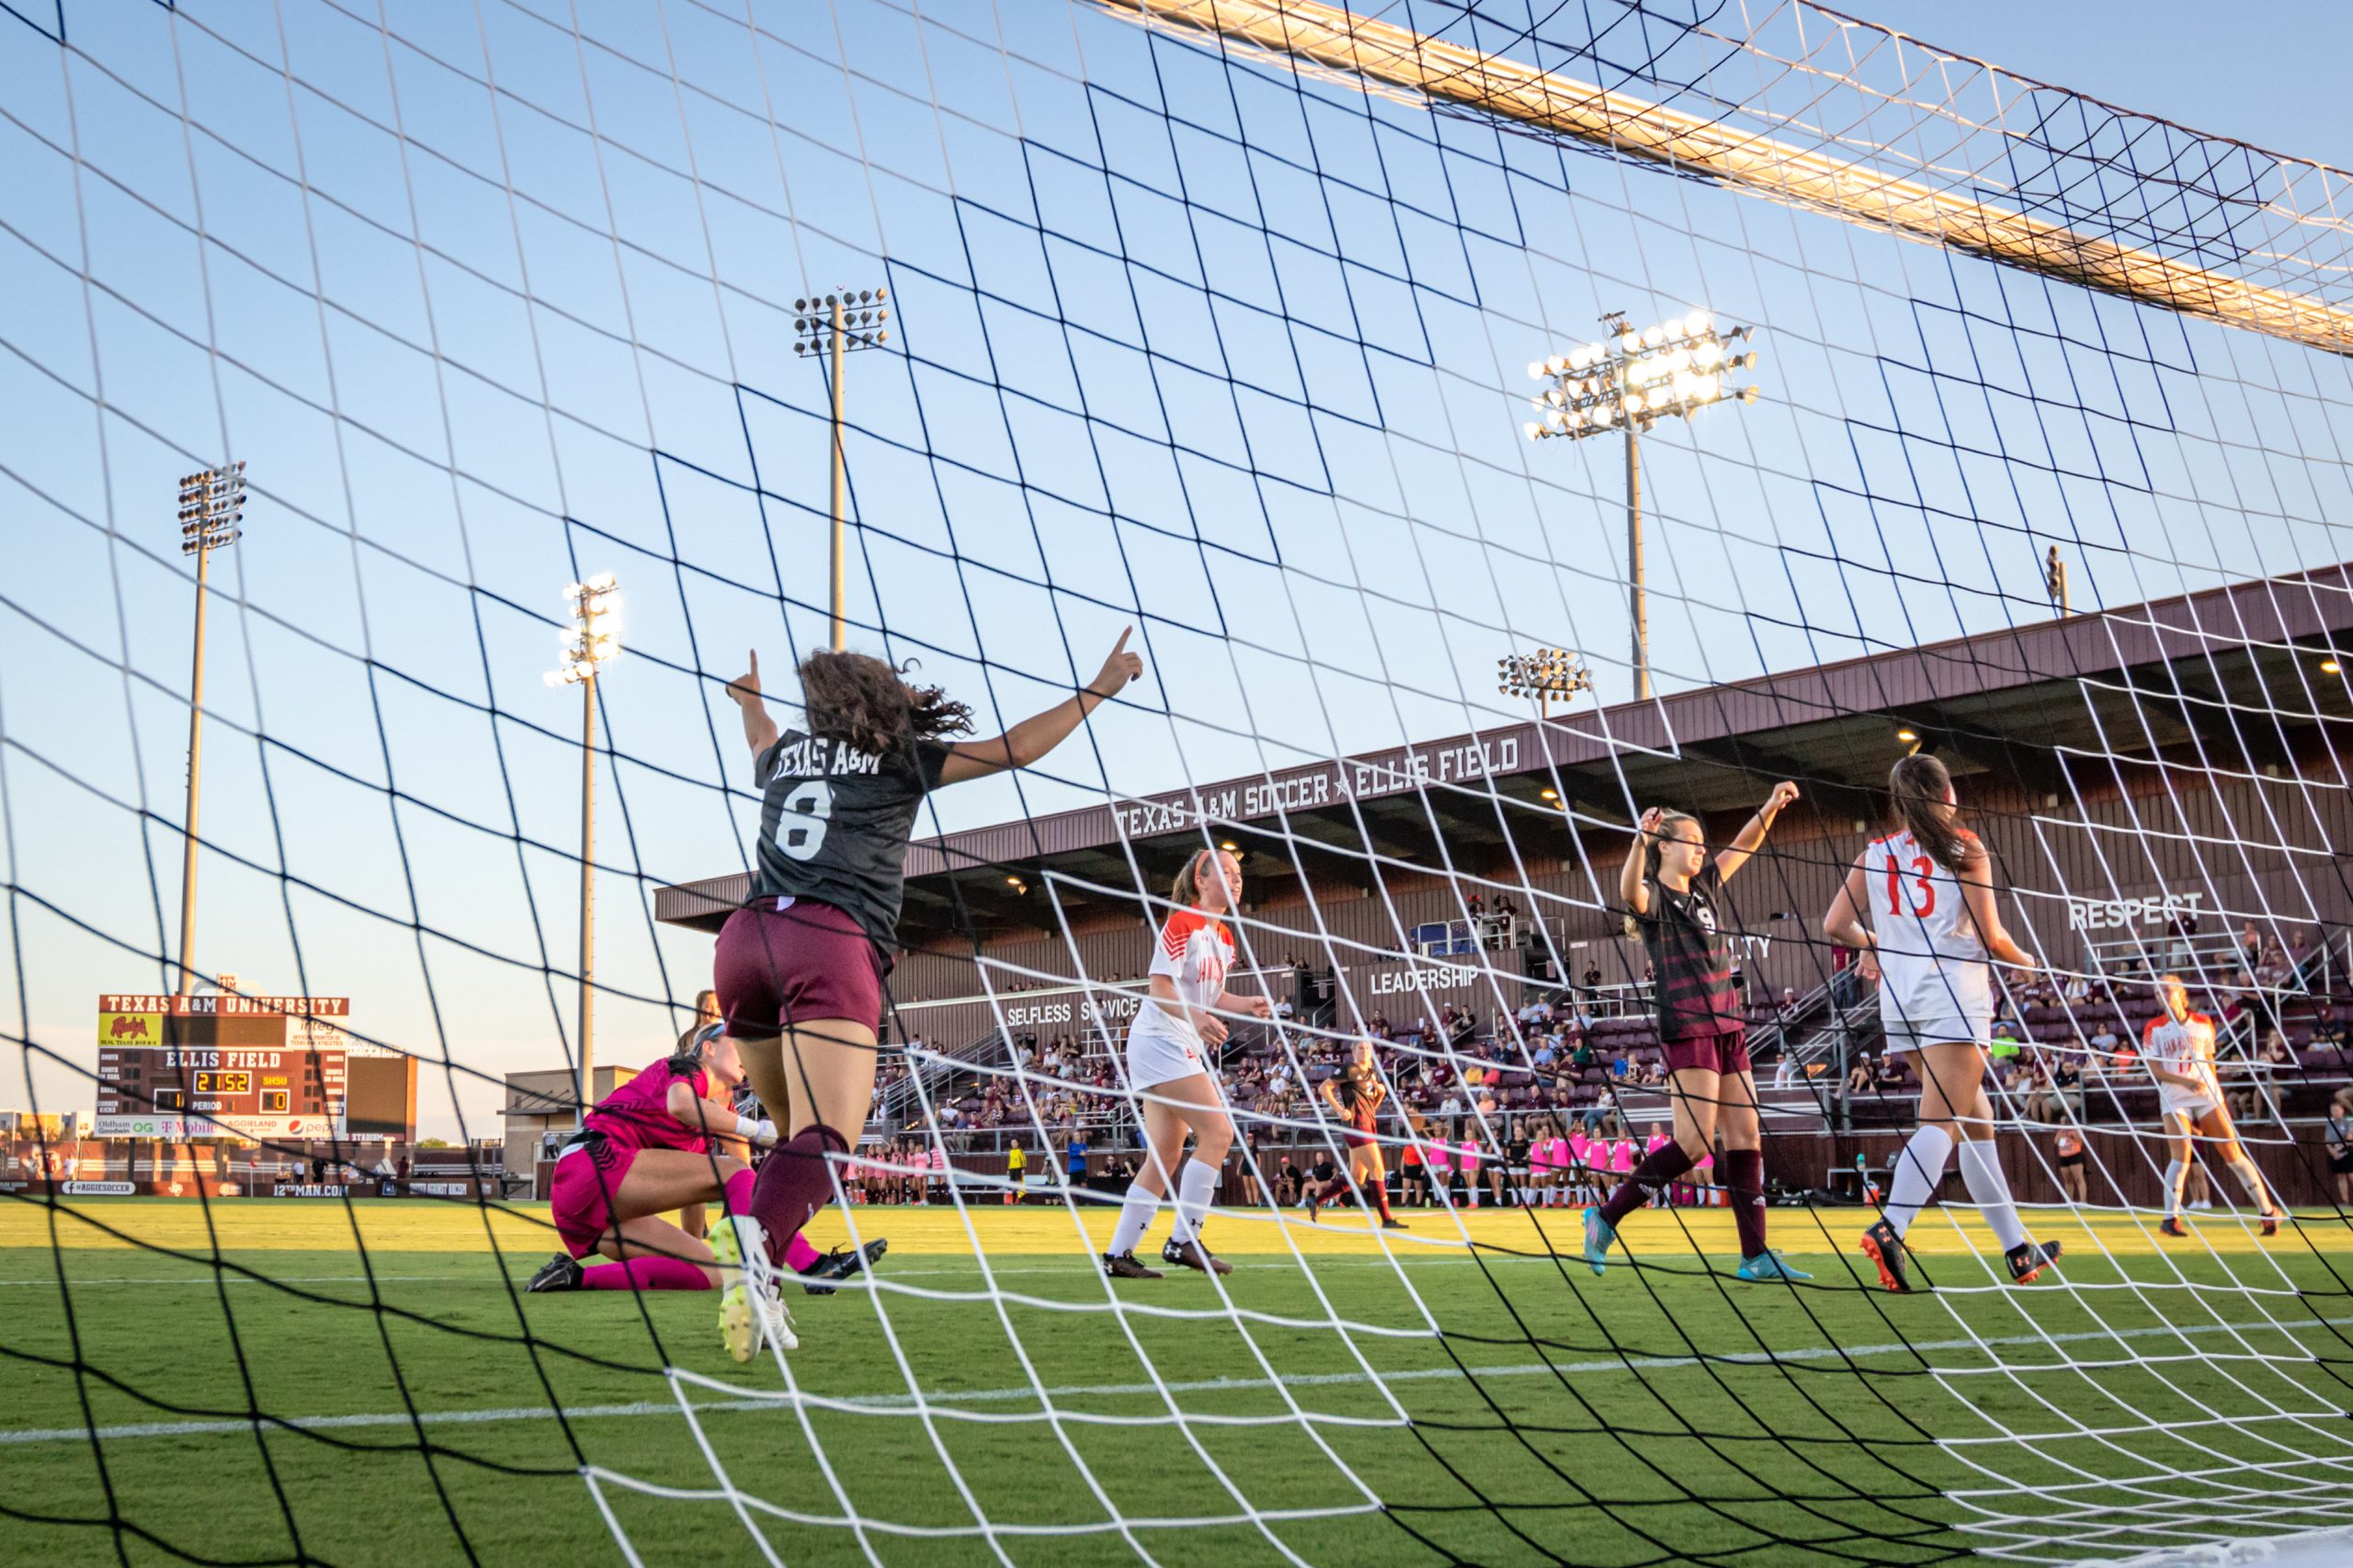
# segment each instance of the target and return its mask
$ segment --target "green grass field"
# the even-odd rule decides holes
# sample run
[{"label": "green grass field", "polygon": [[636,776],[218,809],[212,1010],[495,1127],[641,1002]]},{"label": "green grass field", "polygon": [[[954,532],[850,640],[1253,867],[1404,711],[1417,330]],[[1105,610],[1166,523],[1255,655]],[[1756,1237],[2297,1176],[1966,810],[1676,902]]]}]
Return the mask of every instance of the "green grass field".
[{"label": "green grass field", "polygon": [[[862,1232],[892,1238],[883,1290],[792,1300],[804,1345],[779,1367],[731,1363],[715,1338],[715,1297],[513,1294],[551,1248],[543,1207],[492,1215],[457,1203],[90,1200],[0,1203],[0,1562],[57,1563],[199,1561],[416,1564],[480,1562],[622,1562],[616,1528],[647,1563],[758,1562],[757,1528],[785,1562],[1253,1563],[1283,1560],[1277,1540],[1309,1563],[1935,1561],[2028,1536],[2094,1556],[2176,1542],[2222,1518],[2262,1533],[2336,1522],[2353,1501],[2353,1425],[2346,1419],[2353,1249],[2340,1221],[2318,1218],[2267,1244],[2219,1216],[2165,1251],[2130,1220],[2042,1221],[2070,1249],[2065,1285],[1998,1290],[1952,1216],[1925,1215],[1913,1238],[1943,1290],[1900,1300],[1860,1288],[1859,1211],[1775,1211],[1775,1241],[1818,1278],[1802,1290],[1731,1280],[1732,1230],[1722,1211],[1641,1216],[1607,1278],[1547,1253],[1574,1246],[1574,1212],[1471,1216],[1476,1253],[1435,1212],[1382,1244],[1352,1214],[1317,1227],[1220,1215],[1211,1237],[1239,1266],[1224,1290],[1194,1274],[1122,1286],[1116,1312],[1091,1259],[1111,1216],[1090,1215],[1088,1243],[1062,1208],[971,1210],[859,1210]],[[2153,1467],[2206,1475],[2150,1482]]]}]

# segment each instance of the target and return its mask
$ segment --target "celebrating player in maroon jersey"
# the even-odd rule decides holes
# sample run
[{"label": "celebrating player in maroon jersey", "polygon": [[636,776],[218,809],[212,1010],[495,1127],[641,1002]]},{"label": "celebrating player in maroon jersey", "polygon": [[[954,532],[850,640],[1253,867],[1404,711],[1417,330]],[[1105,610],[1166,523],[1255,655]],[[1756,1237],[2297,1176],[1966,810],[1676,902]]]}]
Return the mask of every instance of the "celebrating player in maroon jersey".
[{"label": "celebrating player in maroon jersey", "polygon": [[[1342,1119],[1349,1166],[1312,1197],[1309,1207],[1310,1219],[1318,1219],[1322,1207],[1346,1198],[1353,1186],[1379,1213],[1383,1229],[1409,1228],[1391,1212],[1385,1191],[1385,1165],[1377,1132],[1377,1112],[1389,1093],[1377,1064],[1371,1040],[1358,1040],[1347,1066],[1321,1085],[1321,1097]],[[1475,1158],[1475,1145],[1466,1142],[1461,1147],[1465,1162]],[[1475,1208],[1477,1196],[1475,1179],[1470,1183],[1469,1202]],[[1467,1177],[1475,1176],[1475,1167],[1466,1162],[1462,1167]]]},{"label": "celebrating player in maroon jersey", "polygon": [[1710,858],[1698,821],[1684,813],[1654,808],[1642,816],[1621,872],[1620,893],[1654,970],[1659,1034],[1669,1071],[1675,1140],[1644,1156],[1603,1206],[1586,1210],[1584,1258],[1600,1275],[1619,1224],[1711,1153],[1719,1125],[1723,1132],[1725,1178],[1744,1259],[1737,1275],[1744,1279],[1803,1279],[1809,1278],[1767,1246],[1760,1124],[1742,1007],[1732,976],[1728,933],[1718,910],[1722,887],[1761,846],[1779,813],[1799,797],[1795,784],[1782,782],[1727,847]]},{"label": "celebrating player in maroon jersey", "polygon": [[820,650],[800,665],[804,728],[780,731],[763,703],[757,662],[727,688],[739,706],[764,802],[750,900],[729,917],[716,943],[715,989],[752,1085],[786,1137],[762,1165],[737,1228],[747,1277],[722,1302],[722,1331],[737,1360],[750,1360],[765,1334],[783,1327],[774,1263],[837,1186],[829,1165],[846,1157],[871,1107],[883,978],[895,948],[907,841],[925,795],[932,789],[1037,763],[1142,671],[1124,631],[1095,678],[1072,698],[988,740],[948,742],[972,729],[971,710],[936,687],[911,685],[890,664],[862,653]]}]

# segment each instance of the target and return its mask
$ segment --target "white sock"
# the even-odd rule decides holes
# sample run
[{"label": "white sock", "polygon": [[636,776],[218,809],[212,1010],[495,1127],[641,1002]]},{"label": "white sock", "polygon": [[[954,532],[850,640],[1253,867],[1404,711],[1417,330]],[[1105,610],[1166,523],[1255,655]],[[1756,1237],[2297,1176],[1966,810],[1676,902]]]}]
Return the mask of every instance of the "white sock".
[{"label": "white sock", "polygon": [[2176,1159],[2168,1162],[2165,1174],[2165,1184],[2168,1200],[2166,1214],[2168,1218],[2178,1218],[2181,1213],[2187,1183],[2188,1166],[2185,1162]]},{"label": "white sock", "polygon": [[1917,1211],[1927,1203],[1943,1177],[1952,1149],[1952,1136],[1940,1123],[1920,1125],[1898,1156],[1884,1216],[1899,1238],[1905,1234]]},{"label": "white sock", "polygon": [[1208,1163],[1197,1158],[1187,1162],[1180,1176],[1173,1232],[1174,1241],[1182,1244],[1195,1239],[1211,1203],[1222,1163]]},{"label": "white sock", "polygon": [[2256,1204],[2260,1213],[2270,1216],[2275,1210],[2257,1168],[2250,1159],[2243,1155],[2236,1160],[2230,1162],[2230,1168],[2250,1198]]},{"label": "white sock", "polygon": [[1108,1255],[1115,1256],[1133,1251],[1150,1224],[1159,1206],[1159,1197],[1142,1188],[1140,1185],[1132,1185],[1123,1201],[1108,1251]]},{"label": "white sock", "polygon": [[1970,1195],[1995,1233],[1998,1243],[2006,1253],[2025,1244],[2027,1239],[1993,1140],[1966,1140],[1960,1150],[1960,1166]]}]

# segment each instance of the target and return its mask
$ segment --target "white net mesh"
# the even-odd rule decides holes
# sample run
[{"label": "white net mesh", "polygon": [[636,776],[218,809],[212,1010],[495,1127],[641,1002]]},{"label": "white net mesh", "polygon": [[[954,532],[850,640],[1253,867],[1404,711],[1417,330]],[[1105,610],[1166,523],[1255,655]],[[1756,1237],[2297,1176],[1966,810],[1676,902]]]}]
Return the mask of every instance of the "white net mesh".
[{"label": "white net mesh", "polygon": [[[241,967],[361,999],[355,1034],[423,1063],[427,1124],[506,1142],[517,1194],[262,1221],[236,1204],[113,1210],[55,1185],[54,1129],[16,1137],[2,1289],[39,1305],[0,1345],[38,1389],[0,1437],[28,1480],[0,1506],[68,1556],[370,1561],[393,1518],[435,1559],[608,1541],[633,1563],[709,1548],[784,1561],[1932,1561],[1969,1551],[2040,1561],[2214,1547],[2353,1520],[2345,1399],[2347,934],[2346,317],[2342,174],[2131,114],[1815,10],[1155,1],[995,7],[484,5],[81,7],[15,0],[0,71],[0,335],[11,569],[0,585],[0,767],[13,1042],[36,1110],[87,1098],[86,997]],[[800,1313],[802,1349],[734,1369],[710,1345],[709,1296],[527,1300],[516,1288],[548,1244],[511,1073],[580,1061],[579,714],[540,683],[561,584],[611,570],[631,594],[624,659],[594,687],[597,1061],[660,1057],[710,970],[706,928],[742,899],[757,816],[724,687],[749,642],[779,669],[827,642],[832,372],[844,376],[847,636],[972,703],[985,733],[1060,700],[1130,624],[1148,676],[1037,767],[938,793],[918,831],[877,1108],[821,1239],[896,1244],[889,1262]],[[1927,1291],[1890,1297],[1855,1253],[1928,1086],[1821,925],[1907,750],[1948,762],[2010,929],[2040,967],[1999,979],[1989,1143],[2056,1270],[2013,1283],[1998,1194],[1954,1179],[1906,1237]],[[1730,894],[1779,1247],[1810,1279],[1736,1280],[1729,1144],[1629,1224],[1598,1278],[1574,1208],[1614,1189],[1672,1113],[1644,950],[1620,935],[1620,862],[1640,810],[1680,806],[1722,846],[1779,778],[1802,792]],[[1207,1233],[1235,1273],[1113,1281],[1097,1265],[1141,1148],[1125,1047],[1175,868],[1221,844],[1243,858],[1233,990],[1267,997],[1215,1062],[1241,1140]],[[1576,391],[1612,439],[1528,442],[1525,365],[1604,341],[1616,311],[1753,327],[1755,403],[1694,360],[1670,410]],[[212,562],[200,948],[176,945],[188,585],[160,518],[166,481],[226,458],[250,461],[249,537]],[[2138,1047],[2171,971],[2218,1024],[2215,1091],[2269,1197],[2203,1143],[2211,1209],[2170,1187],[2177,1140]],[[1388,1097],[1375,1127],[1407,1229],[1384,1230],[1326,1085],[1368,1034]],[[809,293],[888,286],[891,336],[838,367],[795,354]],[[1485,671],[1544,647],[1578,649],[1589,683],[1533,708]],[[1638,417],[1643,564],[1626,533]],[[187,1353],[151,1343],[160,1291]]]}]

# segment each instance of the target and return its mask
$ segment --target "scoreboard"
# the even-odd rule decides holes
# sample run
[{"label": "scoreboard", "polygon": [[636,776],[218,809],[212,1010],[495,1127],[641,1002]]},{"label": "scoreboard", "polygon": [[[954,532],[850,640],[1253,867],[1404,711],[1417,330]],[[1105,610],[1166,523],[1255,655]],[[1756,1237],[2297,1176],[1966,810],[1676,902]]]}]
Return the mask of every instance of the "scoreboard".
[{"label": "scoreboard", "polygon": [[347,1063],[344,1032],[332,1020],[348,1017],[347,997],[108,994],[99,997],[96,1135],[186,1142],[233,1137],[290,1141],[342,1139],[347,1133]]}]

